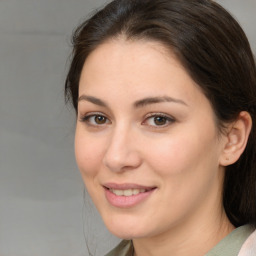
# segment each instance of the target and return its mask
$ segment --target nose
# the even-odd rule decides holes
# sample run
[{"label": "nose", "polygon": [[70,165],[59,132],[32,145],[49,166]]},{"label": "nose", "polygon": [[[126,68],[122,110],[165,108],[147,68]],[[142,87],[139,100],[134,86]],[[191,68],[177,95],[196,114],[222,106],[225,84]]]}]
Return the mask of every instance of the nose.
[{"label": "nose", "polygon": [[103,158],[103,164],[109,169],[114,172],[122,172],[128,170],[132,170],[137,168],[141,165],[142,161],[138,148],[138,145],[133,132],[129,129],[116,129],[112,134],[109,141],[105,154]]}]

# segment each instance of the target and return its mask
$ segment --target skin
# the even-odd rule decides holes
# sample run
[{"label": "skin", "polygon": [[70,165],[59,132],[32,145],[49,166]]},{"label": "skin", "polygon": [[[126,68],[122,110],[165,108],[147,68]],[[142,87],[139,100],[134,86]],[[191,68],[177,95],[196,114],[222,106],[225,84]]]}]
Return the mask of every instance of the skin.
[{"label": "skin", "polygon": [[[102,44],[88,56],[82,71],[79,87],[78,115],[75,142],[75,151],[77,163],[88,191],[109,230],[118,237],[133,240],[136,256],[166,255],[184,256],[203,255],[231,231],[233,227],[227,218],[222,205],[222,187],[225,168],[223,162],[226,146],[229,141],[227,136],[218,131],[213,110],[210,103],[177,59],[158,42],[128,41],[117,39]],[[132,183],[156,188],[147,199],[132,207],[122,208],[111,205],[106,198],[103,185],[107,183],[121,184]],[[152,97],[164,97],[161,102],[140,101]],[[164,115],[168,117],[161,118],[156,122],[155,116]]]}]

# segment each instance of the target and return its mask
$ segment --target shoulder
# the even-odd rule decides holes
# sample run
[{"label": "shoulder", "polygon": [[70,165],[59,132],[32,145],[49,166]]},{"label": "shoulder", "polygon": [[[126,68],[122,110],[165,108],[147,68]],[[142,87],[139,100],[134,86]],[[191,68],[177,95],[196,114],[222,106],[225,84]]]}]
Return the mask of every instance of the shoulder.
[{"label": "shoulder", "polygon": [[[204,256],[255,256],[256,252],[253,248],[254,246],[254,249],[256,245],[255,242],[255,233],[253,228],[249,225],[245,225],[239,227],[234,230],[227,236],[223,239],[213,248]],[[245,253],[245,251],[250,251],[248,250],[253,251],[255,252],[251,254]]]},{"label": "shoulder", "polygon": [[239,252],[238,256],[255,256],[256,254],[256,229],[246,240],[242,246],[240,251]]}]

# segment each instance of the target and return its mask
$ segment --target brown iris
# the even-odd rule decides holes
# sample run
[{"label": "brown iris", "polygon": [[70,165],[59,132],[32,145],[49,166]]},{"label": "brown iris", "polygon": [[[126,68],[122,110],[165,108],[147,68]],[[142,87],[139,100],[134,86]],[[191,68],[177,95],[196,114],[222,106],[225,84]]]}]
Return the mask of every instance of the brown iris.
[{"label": "brown iris", "polygon": [[165,125],[166,123],[166,118],[164,117],[158,116],[154,118],[154,123],[157,125],[162,126],[160,125]]},{"label": "brown iris", "polygon": [[95,116],[94,120],[96,124],[97,124],[101,125],[106,123],[106,117],[98,115],[96,116]]}]

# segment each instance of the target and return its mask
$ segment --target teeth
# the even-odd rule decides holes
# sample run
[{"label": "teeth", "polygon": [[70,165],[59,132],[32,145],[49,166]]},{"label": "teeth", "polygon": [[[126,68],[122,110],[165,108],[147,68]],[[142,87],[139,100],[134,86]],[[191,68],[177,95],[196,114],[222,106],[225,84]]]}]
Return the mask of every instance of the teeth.
[{"label": "teeth", "polygon": [[118,196],[123,196],[123,191],[121,190],[117,190],[113,191],[115,190],[111,191]]},{"label": "teeth", "polygon": [[132,189],[128,189],[130,190],[124,190],[123,193],[124,196],[131,196],[133,193]]},{"label": "teeth", "polygon": [[136,195],[140,193],[143,193],[147,190],[143,189],[131,189],[123,190],[109,189],[111,192],[118,196],[129,196]]}]

